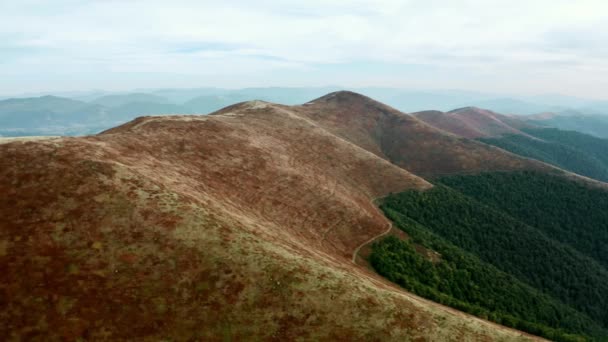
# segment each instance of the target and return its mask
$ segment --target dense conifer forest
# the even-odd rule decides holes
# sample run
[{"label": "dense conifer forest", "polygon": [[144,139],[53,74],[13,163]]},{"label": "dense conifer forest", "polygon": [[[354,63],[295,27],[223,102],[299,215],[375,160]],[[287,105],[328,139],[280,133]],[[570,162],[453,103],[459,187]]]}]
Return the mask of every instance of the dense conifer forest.
[{"label": "dense conifer forest", "polygon": [[[608,335],[608,276],[607,270],[608,212],[601,208],[608,208],[608,192],[582,185],[558,175],[550,175],[533,172],[509,172],[439,178],[434,189],[426,191],[411,191],[392,195],[384,199],[381,208],[397,227],[405,231],[412,238],[407,241],[387,238],[375,244],[370,258],[371,265],[383,276],[420,295],[508,326],[556,340],[603,339]],[[437,253],[438,258],[430,258],[419,250],[428,249]]]}]

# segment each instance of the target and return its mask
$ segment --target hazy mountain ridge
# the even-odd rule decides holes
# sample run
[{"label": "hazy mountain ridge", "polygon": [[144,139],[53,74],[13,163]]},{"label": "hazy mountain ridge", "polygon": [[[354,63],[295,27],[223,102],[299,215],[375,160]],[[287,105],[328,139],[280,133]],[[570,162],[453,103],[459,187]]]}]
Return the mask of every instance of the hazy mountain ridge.
[{"label": "hazy mountain ridge", "polygon": [[[252,100],[261,100],[289,105],[301,104],[337,89],[337,87],[307,88],[275,88],[219,89],[215,88],[139,90],[132,93],[107,93],[100,91],[88,93],[60,93],[55,98],[62,96],[78,102],[78,106],[82,108],[80,115],[76,115],[67,121],[55,120],[61,123],[58,125],[30,124],[25,121],[28,114],[49,117],[62,116],[67,117],[70,112],[56,102],[47,101],[45,106],[40,106],[40,100],[45,97],[0,100],[0,117],[12,116],[12,119],[0,122],[0,135],[8,136],[49,134],[54,135],[75,135],[92,134],[143,115],[176,114],[207,114],[235,103]],[[580,118],[577,112],[592,114],[597,113],[608,113],[606,103],[601,101],[552,96],[523,98],[506,98],[496,95],[462,91],[414,91],[386,88],[359,88],[354,90],[375,98],[404,112],[413,112],[433,110],[449,111],[455,108],[474,106],[505,114],[535,114],[543,112],[569,113],[583,123],[579,124],[577,129],[587,133],[593,130],[593,123],[584,124],[588,117]],[[594,135],[608,135],[608,128],[596,126]],[[8,110],[6,103],[21,101],[22,107]],[[546,121],[545,124],[568,129],[565,123]],[[111,118],[107,118],[99,112],[107,113]],[[97,104],[102,107],[86,107]]]},{"label": "hazy mountain ridge", "polygon": [[578,174],[599,180],[608,183],[608,140],[599,138],[575,131],[565,131],[553,128],[543,129],[524,129],[525,135],[516,134],[500,137],[480,138],[481,141],[504,149],[522,156],[528,157],[543,161]]},{"label": "hazy mountain ridge", "polygon": [[521,120],[527,117],[507,116],[475,108],[464,108],[446,113],[440,112],[429,112],[413,113],[414,116],[437,128],[460,136],[478,140],[524,157],[536,159],[578,174],[604,182],[608,181],[608,140],[575,131],[569,131],[532,125],[543,120],[553,120],[559,115],[551,113],[533,116],[534,120]]},{"label": "hazy mountain ridge", "polygon": [[470,138],[493,137],[508,134],[525,134],[520,130],[525,127],[535,127],[515,117],[507,116],[483,109],[474,107],[467,107],[458,109],[445,113],[437,111],[429,111],[413,113],[412,115],[425,122],[435,127],[463,137]]},{"label": "hazy mountain ridge", "polygon": [[539,116],[523,117],[531,123],[539,126],[554,127],[564,130],[571,130],[580,132],[602,138],[608,138],[608,117],[601,115],[583,115],[577,112],[565,112],[563,115],[551,113],[547,113]]}]

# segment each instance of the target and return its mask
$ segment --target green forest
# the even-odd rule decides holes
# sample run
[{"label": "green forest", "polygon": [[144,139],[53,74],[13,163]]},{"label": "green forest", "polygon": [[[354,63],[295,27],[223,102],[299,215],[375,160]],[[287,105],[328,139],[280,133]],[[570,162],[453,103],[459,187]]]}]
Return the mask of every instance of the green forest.
[{"label": "green forest", "polygon": [[519,155],[539,160],[588,177],[603,181],[608,181],[608,140],[573,131],[566,131],[553,128],[541,129],[523,129],[529,136],[515,134],[496,138],[480,138],[482,142],[493,145]]},{"label": "green forest", "polygon": [[[608,340],[608,272],[606,268],[606,252],[608,212],[596,208],[608,208],[608,192],[583,185],[560,176],[531,172],[509,172],[439,178],[434,189],[423,191],[410,191],[392,195],[384,199],[381,206],[387,217],[412,238],[408,242],[389,237],[374,244],[369,262],[379,274],[417,294],[494,321],[506,325],[555,340]],[[431,260],[423,253],[417,251],[421,246],[440,254],[439,260]]]}]

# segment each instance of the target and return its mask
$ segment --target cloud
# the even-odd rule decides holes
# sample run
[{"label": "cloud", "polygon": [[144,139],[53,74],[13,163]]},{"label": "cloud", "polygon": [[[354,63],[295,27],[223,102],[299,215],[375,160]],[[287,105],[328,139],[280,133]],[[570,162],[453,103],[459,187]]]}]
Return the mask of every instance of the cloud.
[{"label": "cloud", "polygon": [[[82,86],[94,73],[144,73],[205,76],[200,85],[228,86],[224,82],[259,77],[258,84],[285,82],[285,72],[294,74],[291,84],[318,84],[341,83],[341,79],[324,80],[324,74],[333,66],[339,71],[349,67],[352,74],[362,74],[354,67],[362,63],[409,66],[418,66],[418,70],[431,70],[447,72],[456,77],[468,74],[475,79],[486,79],[493,90],[555,91],[592,91],[599,86],[597,74],[608,76],[606,42],[608,3],[602,0],[541,0],[521,2],[498,0],[429,0],[423,1],[365,0],[293,1],[263,0],[254,2],[241,0],[220,2],[214,1],[109,0],[103,1],[73,0],[37,1],[21,0],[0,3],[0,37],[3,41],[0,60],[0,72],[11,75],[13,80],[21,75],[44,74],[70,74],[72,78],[81,78],[75,85]],[[405,80],[386,85],[415,87],[416,83],[408,77],[414,68],[394,68],[402,74],[393,75],[388,71],[359,80],[358,84],[400,77]],[[564,81],[558,90],[555,84],[531,82],[537,87],[530,90],[526,75],[541,75],[551,81],[575,77],[574,84],[586,86],[573,90],[568,89]],[[479,87],[478,83],[462,78],[461,88]],[[12,85],[5,81],[0,91],[9,91]],[[70,82],[63,80],[58,84],[67,88]],[[159,75],[158,86],[165,86]],[[353,78],[342,76],[345,83]],[[513,73],[522,75],[514,80]]]}]

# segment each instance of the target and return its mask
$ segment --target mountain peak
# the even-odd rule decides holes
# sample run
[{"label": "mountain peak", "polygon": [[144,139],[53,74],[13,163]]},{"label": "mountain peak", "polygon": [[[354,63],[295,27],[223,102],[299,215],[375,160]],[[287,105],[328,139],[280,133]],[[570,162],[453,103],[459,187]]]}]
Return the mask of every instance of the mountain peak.
[{"label": "mountain peak", "polygon": [[343,91],[338,91],[330,93],[307,103],[309,104],[321,102],[348,102],[355,101],[376,102],[368,97],[358,93],[345,90],[341,90]]},{"label": "mountain peak", "polygon": [[473,106],[465,106],[467,107],[457,108],[446,113],[450,114],[466,112],[486,112],[484,113],[491,112],[489,110]]}]

